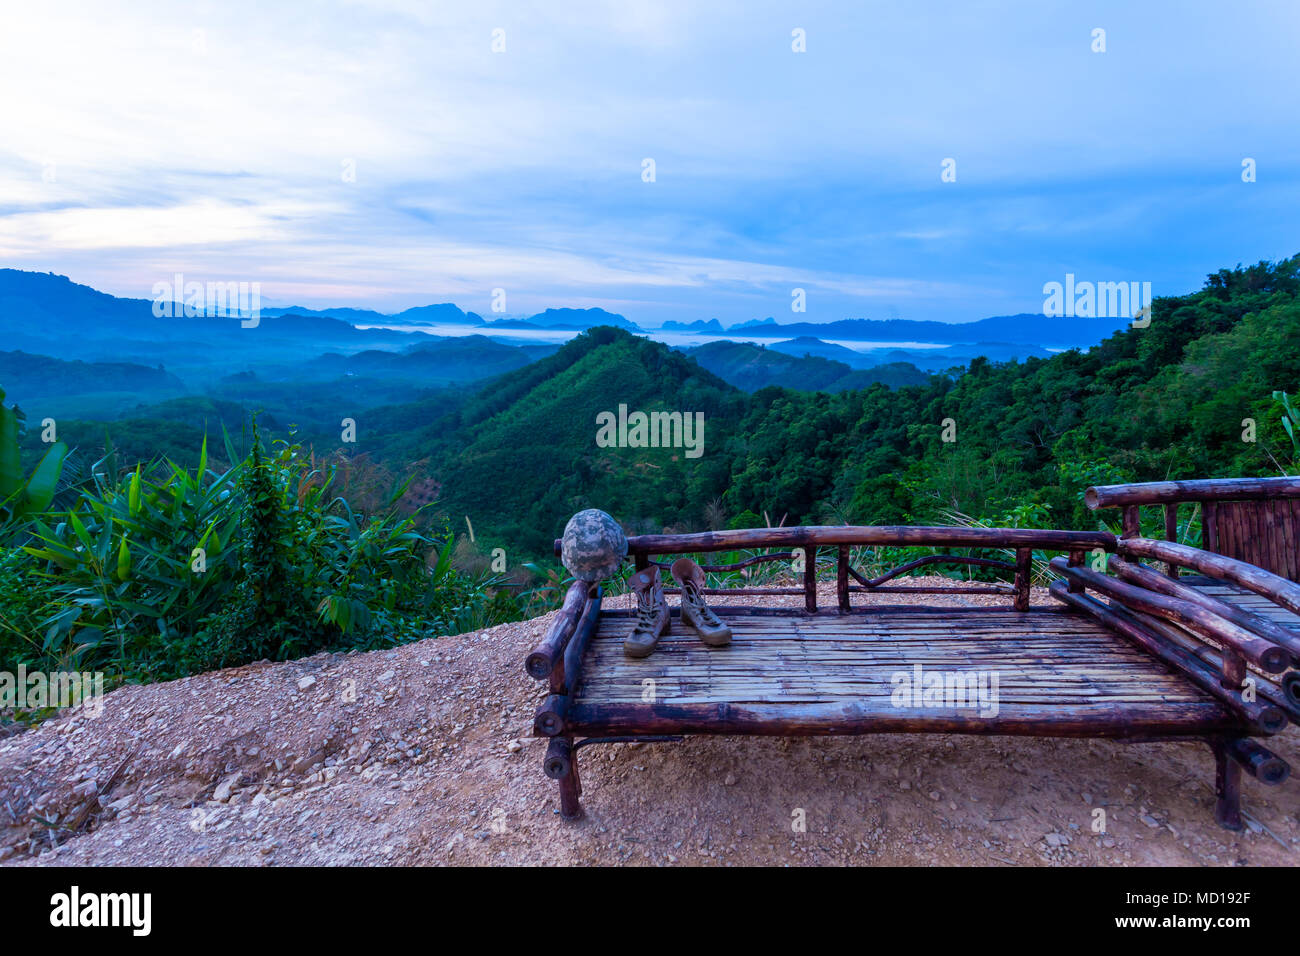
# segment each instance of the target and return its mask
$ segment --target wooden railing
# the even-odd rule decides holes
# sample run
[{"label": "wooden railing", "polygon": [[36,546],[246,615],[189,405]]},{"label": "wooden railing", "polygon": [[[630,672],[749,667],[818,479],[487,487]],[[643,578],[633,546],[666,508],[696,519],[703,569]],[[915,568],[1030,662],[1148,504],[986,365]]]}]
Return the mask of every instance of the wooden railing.
[{"label": "wooden railing", "polygon": [[[1084,568],[1081,555],[1052,565],[1064,577],[1050,588],[1054,596],[1088,613],[1179,670],[1265,734],[1279,730],[1285,716],[1300,724],[1300,629],[1232,602],[1231,591],[1213,595],[1178,580],[1183,570],[1259,595],[1281,608],[1300,615],[1300,487],[1300,479],[1287,477],[1159,482],[1092,487],[1084,496],[1089,508],[1121,507],[1123,532],[1104,572]],[[1201,505],[1204,549],[1177,541],[1179,505]],[[1163,506],[1166,541],[1141,536],[1139,508],[1149,505]],[[1143,559],[1164,564],[1164,575],[1142,563]]]},{"label": "wooden railing", "polygon": [[[1167,596],[1081,566],[1072,566],[1058,557],[1051,566],[1064,576],[1049,587],[1051,595],[1087,614],[1179,672],[1260,733],[1271,734],[1284,729],[1288,716],[1300,719],[1300,709],[1288,704],[1286,693],[1278,681],[1269,677],[1286,670],[1292,658],[1288,651],[1209,608],[1188,600]],[[1108,599],[1104,602],[1088,594],[1088,590]]]},{"label": "wooden railing", "polygon": [[[1121,507],[1123,538],[1140,537],[1140,507],[1156,504],[1164,508],[1164,538],[1177,543],[1178,508],[1185,503],[1202,507],[1202,543],[1205,550],[1254,565],[1295,582],[1300,582],[1300,477],[1278,477],[1193,480],[1139,483],[1090,487],[1084,494],[1089,509]],[[1178,564],[1168,563],[1165,570],[1170,577],[1178,577]]]},{"label": "wooden railing", "polygon": [[[1012,587],[991,585],[962,588],[963,592],[1011,595],[1016,609],[1028,610],[1033,550],[1079,552],[1099,549],[1112,553],[1117,545],[1114,535],[1104,532],[1037,529],[940,526],[803,526],[635,536],[628,539],[628,553],[638,570],[653,564],[668,568],[670,562],[652,560],[662,556],[782,548],[779,552],[754,555],[730,564],[700,565],[707,572],[728,572],[763,562],[793,560],[796,551],[803,551],[802,587],[707,588],[704,593],[732,595],[804,595],[806,611],[817,613],[817,561],[820,548],[835,548],[838,611],[851,611],[850,594],[856,592],[908,592],[933,593],[953,590],[926,586],[890,587],[887,582],[918,567],[943,563],[994,568],[1014,573]],[[1015,562],[948,554],[927,555],[869,579],[851,566],[851,548],[856,546],[953,547],[1015,550]],[[560,540],[555,541],[556,554],[560,554]]]}]

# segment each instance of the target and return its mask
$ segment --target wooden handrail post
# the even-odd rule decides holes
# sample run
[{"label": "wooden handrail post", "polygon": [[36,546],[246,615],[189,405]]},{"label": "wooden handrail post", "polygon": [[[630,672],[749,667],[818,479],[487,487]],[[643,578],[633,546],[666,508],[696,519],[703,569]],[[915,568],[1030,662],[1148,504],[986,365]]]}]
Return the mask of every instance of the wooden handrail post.
[{"label": "wooden handrail post", "polygon": [[1219,548],[1217,526],[1217,504],[1212,501],[1205,501],[1202,507],[1202,544],[1205,550],[1218,553]]},{"label": "wooden handrail post", "polygon": [[1222,649],[1222,668],[1223,672],[1221,683],[1227,689],[1239,691],[1243,688],[1247,675],[1246,661],[1243,655],[1230,646],[1225,644]]},{"label": "wooden handrail post", "polygon": [[[1165,517],[1165,539],[1178,544],[1178,523],[1177,519],[1178,507],[1178,502],[1169,502],[1164,505]],[[1180,570],[1177,565],[1171,562],[1166,562],[1166,575],[1176,580],[1180,575]]]},{"label": "wooden handrail post", "polygon": [[1122,538],[1140,537],[1140,505],[1132,504],[1122,507]]},{"label": "wooden handrail post", "polygon": [[815,613],[817,609],[816,576],[816,569],[817,545],[811,545],[804,548],[805,559],[804,585],[806,610],[810,613]]},{"label": "wooden handrail post", "polygon": [[[1068,552],[1068,567],[1080,567],[1084,565],[1085,551],[1075,549]],[[1067,582],[1069,592],[1082,595],[1085,591],[1085,587],[1083,583],[1071,577]]]},{"label": "wooden handrail post", "polygon": [[1018,611],[1028,611],[1030,606],[1031,569],[1032,565],[1032,549],[1022,548],[1016,550],[1015,587],[1014,608]]},{"label": "wooden handrail post", "polygon": [[839,545],[838,549],[837,570],[837,588],[838,604],[840,612],[846,612],[850,611],[849,579],[848,568],[849,570],[850,549],[848,545]]}]

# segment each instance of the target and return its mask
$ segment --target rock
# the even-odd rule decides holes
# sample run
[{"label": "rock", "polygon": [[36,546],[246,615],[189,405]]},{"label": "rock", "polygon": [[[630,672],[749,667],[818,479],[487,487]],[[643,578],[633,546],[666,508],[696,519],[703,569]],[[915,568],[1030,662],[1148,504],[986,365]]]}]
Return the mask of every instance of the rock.
[{"label": "rock", "polygon": [[523,749],[522,744],[517,740],[511,740],[507,746],[507,751],[510,753],[518,753]]},{"label": "rock", "polygon": [[1060,847],[1068,845],[1070,841],[1068,837],[1059,833],[1053,832],[1045,835],[1043,841],[1050,847]]},{"label": "rock", "polygon": [[729,786],[735,785],[737,783],[737,779],[734,774],[729,772],[725,776],[724,781],[724,785]]},{"label": "rock", "polygon": [[219,783],[216,788],[213,795],[213,799],[218,802],[224,803],[229,801],[233,790],[242,774],[240,771],[236,771]]},{"label": "rock", "polygon": [[936,790],[929,792],[928,796],[932,801],[936,801],[940,800],[941,796],[940,792]]},{"label": "rock", "polygon": [[301,690],[306,690],[312,687],[316,682],[316,678],[309,675],[301,678],[297,681],[297,687]]},{"label": "rock", "polygon": [[1140,821],[1150,828],[1157,829],[1161,826],[1160,822],[1148,813],[1144,813],[1139,816]]}]

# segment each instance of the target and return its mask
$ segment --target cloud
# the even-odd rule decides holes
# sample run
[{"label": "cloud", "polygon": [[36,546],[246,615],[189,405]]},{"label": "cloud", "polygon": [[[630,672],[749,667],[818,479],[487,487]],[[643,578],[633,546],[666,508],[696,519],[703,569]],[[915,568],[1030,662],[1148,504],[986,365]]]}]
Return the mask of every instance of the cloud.
[{"label": "cloud", "polygon": [[[1289,254],[1288,218],[1274,210],[1294,207],[1300,129],[1284,118],[1300,70],[1288,47],[1300,17],[1294,5],[1243,2],[1225,19],[1208,3],[1183,3],[1175,14],[1112,1],[1081,12],[1037,3],[794,7],[777,3],[585,2],[529,8],[515,3],[332,2],[301,9],[235,0],[190,8],[150,1],[111,11],[93,2],[15,7],[0,41],[0,185],[0,256],[24,267],[61,270],[110,290],[144,295],[151,277],[177,269],[262,278],[309,303],[379,305],[469,297],[483,308],[491,282],[539,305],[636,303],[639,321],[712,316],[734,321],[787,308],[791,284],[816,290],[817,320],[894,308],[908,317],[960,319],[1037,307],[1042,282],[1067,270],[1146,276],[1175,292],[1224,263]],[[1260,182],[1239,183],[1241,157],[1259,160]],[[1091,29],[1107,29],[1107,53],[1090,51]],[[957,183],[940,182],[940,161],[956,159]],[[806,30],[808,52],[791,52],[792,28]],[[642,182],[641,161],[655,159],[656,182]],[[492,52],[493,30],[504,30],[505,52]]]}]

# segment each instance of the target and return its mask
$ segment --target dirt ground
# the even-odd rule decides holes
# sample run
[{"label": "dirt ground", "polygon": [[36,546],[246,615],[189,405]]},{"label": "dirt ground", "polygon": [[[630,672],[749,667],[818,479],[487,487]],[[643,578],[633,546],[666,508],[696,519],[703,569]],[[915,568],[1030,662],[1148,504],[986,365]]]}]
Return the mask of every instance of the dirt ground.
[{"label": "dirt ground", "polygon": [[[1300,783],[1269,787],[1244,778],[1248,830],[1236,835],[1213,823],[1213,758],[1203,743],[1145,744],[945,735],[838,738],[689,738],[680,744],[598,745],[580,751],[586,819],[570,824],[558,817],[558,786],[541,773],[546,741],[531,736],[531,720],[543,686],[525,675],[522,660],[547,629],[549,616],[480,632],[432,639],[388,651],[326,655],[285,663],[262,663],[156,685],[124,687],[107,696],[102,716],[67,716],[0,741],[0,859],[9,865],[581,864],[702,865],[861,864],[942,865],[1290,865],[1300,842]],[[1300,768],[1300,736],[1293,727],[1272,740],[1270,747]],[[944,604],[1003,603],[999,598],[944,596]],[[1106,810],[1106,833],[1091,830],[1096,808]],[[807,831],[791,830],[802,809]],[[822,598],[833,607],[833,585]]]}]

